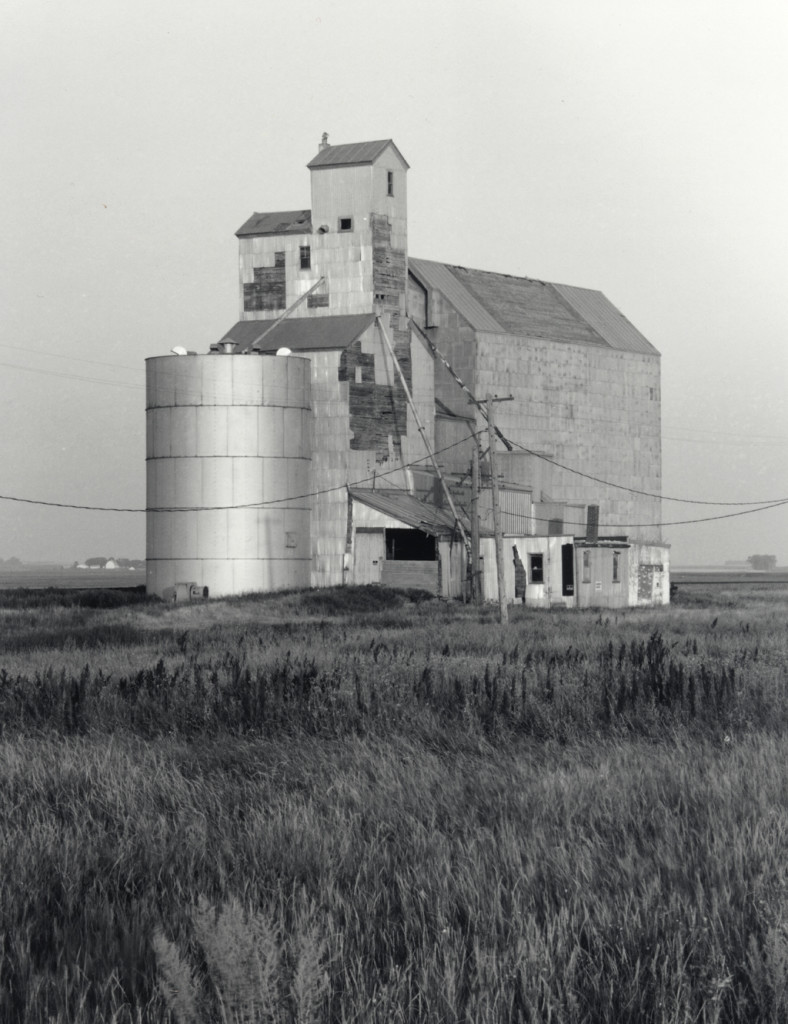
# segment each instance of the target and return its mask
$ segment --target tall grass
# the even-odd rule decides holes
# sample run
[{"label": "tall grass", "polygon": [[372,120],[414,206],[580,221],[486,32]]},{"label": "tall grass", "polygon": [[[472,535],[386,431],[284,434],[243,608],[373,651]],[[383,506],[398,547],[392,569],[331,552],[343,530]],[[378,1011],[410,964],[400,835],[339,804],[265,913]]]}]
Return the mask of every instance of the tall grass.
[{"label": "tall grass", "polygon": [[[37,670],[25,672],[14,638],[31,630],[30,618],[0,618],[0,722],[0,1020],[10,1022],[271,1021],[782,1021],[788,1018],[788,739],[786,735],[785,610],[755,598],[726,608],[702,604],[628,615],[546,615],[517,610],[507,631],[473,610],[410,600],[376,610],[351,591],[290,616],[275,600],[213,603],[190,610],[154,606],[97,610],[82,624],[84,647],[40,650]],[[108,636],[114,625],[136,629],[116,644]],[[85,609],[60,608],[62,627]],[[86,662],[78,673],[61,665],[78,655]]]}]

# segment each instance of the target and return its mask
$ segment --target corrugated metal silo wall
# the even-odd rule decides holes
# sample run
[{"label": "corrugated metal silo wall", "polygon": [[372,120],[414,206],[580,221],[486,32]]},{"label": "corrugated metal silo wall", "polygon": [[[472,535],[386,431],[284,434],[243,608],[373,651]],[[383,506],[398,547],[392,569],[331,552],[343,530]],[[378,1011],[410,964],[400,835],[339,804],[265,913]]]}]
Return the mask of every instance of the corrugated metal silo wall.
[{"label": "corrugated metal silo wall", "polygon": [[194,356],[167,356],[147,359],[147,542],[148,592],[168,597],[176,583],[192,582],[218,596],[309,585],[312,480],[310,362],[304,358],[213,354]]}]

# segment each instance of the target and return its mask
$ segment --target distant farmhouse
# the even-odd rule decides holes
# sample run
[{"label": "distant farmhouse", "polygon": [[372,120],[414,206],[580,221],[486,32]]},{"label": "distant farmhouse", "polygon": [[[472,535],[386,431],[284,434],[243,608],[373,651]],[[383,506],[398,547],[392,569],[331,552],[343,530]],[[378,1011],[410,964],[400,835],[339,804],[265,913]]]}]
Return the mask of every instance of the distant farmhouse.
[{"label": "distant farmhouse", "polygon": [[148,589],[170,595],[178,584],[193,583],[217,595],[290,587],[369,583],[422,587],[447,597],[459,597],[478,584],[486,600],[497,600],[486,396],[509,399],[494,406],[507,598],[541,606],[614,607],[668,603],[669,553],[661,538],[660,354],[601,292],[411,257],[407,246],[407,162],[392,140],[330,146],[325,137],[310,163],[311,208],[253,214],[240,226],[240,318],[204,355],[176,354],[147,360]]},{"label": "distant farmhouse", "polygon": [[146,565],[144,560],[121,558],[90,557],[83,562],[75,564],[74,568],[85,569],[102,569],[113,570],[117,569],[138,570],[145,570]]}]

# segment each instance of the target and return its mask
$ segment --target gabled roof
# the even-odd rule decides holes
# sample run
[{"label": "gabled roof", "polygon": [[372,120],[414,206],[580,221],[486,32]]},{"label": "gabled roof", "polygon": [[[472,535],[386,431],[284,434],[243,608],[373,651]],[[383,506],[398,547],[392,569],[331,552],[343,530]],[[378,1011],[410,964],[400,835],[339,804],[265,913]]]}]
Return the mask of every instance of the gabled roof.
[{"label": "gabled roof", "polygon": [[[290,318],[279,323],[257,344],[252,347],[254,352],[275,353],[280,347],[288,347],[292,352],[346,349],[374,322],[375,313],[366,314]],[[235,342],[241,350],[251,346],[275,321],[253,320],[237,322],[217,343]]]},{"label": "gabled roof", "polygon": [[430,261],[409,258],[409,267],[424,284],[441,292],[476,331],[540,338],[554,342],[583,344],[653,355],[660,354],[601,292]]},{"label": "gabled roof", "polygon": [[312,233],[311,214],[311,209],[306,210],[263,213],[254,213],[236,232],[236,237],[270,235],[299,234]]},{"label": "gabled roof", "polygon": [[441,292],[454,307],[468,322],[474,329],[501,333],[504,329],[493,316],[452,273],[452,268],[448,265],[433,261],[417,259],[409,256],[408,267],[427,287]]},{"label": "gabled roof", "polygon": [[328,146],[322,149],[317,154],[307,165],[308,169],[342,166],[370,164],[375,162],[387,147],[391,146],[406,168],[410,167],[391,139],[366,142]]},{"label": "gabled roof", "polygon": [[599,291],[564,285],[553,285],[556,290],[583,319],[593,328],[615,349],[639,352],[655,355],[659,352],[616,307]]}]

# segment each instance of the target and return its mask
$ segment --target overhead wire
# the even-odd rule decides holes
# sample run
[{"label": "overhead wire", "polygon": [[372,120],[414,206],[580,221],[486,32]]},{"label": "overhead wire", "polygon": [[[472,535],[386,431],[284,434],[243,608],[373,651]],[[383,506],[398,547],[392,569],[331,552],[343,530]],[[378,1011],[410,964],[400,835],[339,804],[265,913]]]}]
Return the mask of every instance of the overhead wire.
[{"label": "overhead wire", "polygon": [[[635,488],[605,479],[564,464],[544,454],[506,437],[498,430],[498,436],[506,444],[565,471],[604,486],[622,490],[628,493],[660,500],[686,504],[705,505],[716,507],[744,507],[759,506],[750,510],[754,512],[776,507],[788,503],[788,497],[742,501],[720,501],[677,497]],[[12,363],[0,362],[0,366],[18,369],[24,371],[86,382],[138,390],[145,390],[145,384],[134,384],[66,373],[62,371],[20,366]],[[61,502],[48,502],[7,495],[0,495],[0,500],[13,501],[31,504],[91,511],[140,512],[147,510],[134,508],[83,505]],[[727,516],[719,516],[646,524],[620,524],[629,528],[661,525],[666,526],[709,521]],[[347,486],[358,486],[376,477],[371,477],[349,484],[344,484],[322,491],[286,499],[277,499],[273,504],[319,495],[327,490],[340,490]],[[196,389],[180,388],[178,397],[203,397],[201,392]],[[72,356],[68,357],[83,362],[128,369],[132,368],[95,360],[80,359]],[[474,433],[469,433],[468,437],[445,448],[436,454],[446,451],[470,440]],[[239,382],[228,382],[232,388],[233,396],[238,398]],[[222,508],[263,507],[266,503],[256,503],[256,506],[215,506],[216,509]],[[249,384],[249,396],[260,389],[260,385]],[[266,389],[282,390],[285,386],[278,386],[265,385]],[[0,347],[16,349],[20,347],[0,343]],[[724,442],[707,442],[702,439],[697,439],[699,443],[726,443]],[[164,371],[163,376],[175,376]],[[379,478],[388,474],[384,473],[375,475]],[[477,405],[481,408],[484,403],[477,401]],[[215,378],[217,384],[226,383]],[[767,444],[761,442],[760,446],[772,446]],[[412,463],[400,468],[409,468]],[[675,439],[687,441],[695,439]],[[764,437],[777,435],[758,435]],[[419,461],[427,461],[428,457]],[[401,471],[397,469],[390,473]]]},{"label": "overhead wire", "polygon": [[[306,499],[337,491],[342,491],[387,477],[415,467],[429,460],[431,456],[427,455],[422,458],[410,461],[392,469],[374,473],[357,481],[344,483],[296,495],[290,495],[277,499],[233,505],[201,506],[174,506],[150,508],[142,508],[99,506],[50,501],[0,494],[0,500],[49,507],[89,511],[115,512],[120,513],[169,512],[216,511],[263,508]],[[470,438],[466,437],[433,453],[438,455],[467,442]]]},{"label": "overhead wire", "polygon": [[613,482],[565,465],[539,452],[533,450],[517,442],[512,442],[514,446],[529,454],[561,469],[573,474],[603,485],[639,495],[679,503],[727,507],[750,506],[757,505],[766,507],[779,505],[788,502],[788,496],[778,498],[743,501],[728,502],[697,499],[678,498],[635,488]]}]

